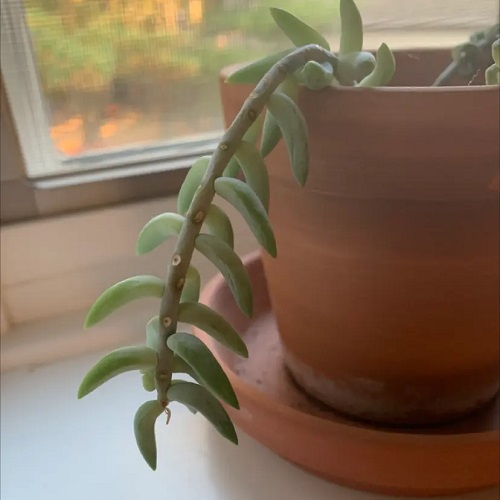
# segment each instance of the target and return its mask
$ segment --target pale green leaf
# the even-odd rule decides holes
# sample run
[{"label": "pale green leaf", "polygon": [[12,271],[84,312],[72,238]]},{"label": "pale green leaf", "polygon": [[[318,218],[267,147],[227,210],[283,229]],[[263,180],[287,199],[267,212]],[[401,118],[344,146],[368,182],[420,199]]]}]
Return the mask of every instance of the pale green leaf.
[{"label": "pale green leaf", "polygon": [[184,302],[179,305],[179,321],[185,323],[192,325],[205,332],[212,337],[218,342],[242,357],[248,357],[248,350],[243,340],[230,323],[219,314],[211,309],[207,306],[199,303]]},{"label": "pale green leaf", "polygon": [[275,258],[276,255],[276,243],[271,225],[268,218],[266,210],[257,196],[247,184],[237,179],[223,178],[217,178],[214,184],[216,193],[234,206],[241,214],[251,229],[257,240],[268,253]]},{"label": "pale green leaf", "polygon": [[85,328],[91,327],[102,320],[122,306],[134,300],[141,298],[152,297],[161,298],[164,292],[164,282],[159,277],[146,275],[144,276],[137,276],[129,278],[118,283],[107,289],[97,300],[92,307],[87,315],[85,322]]},{"label": "pale green leaf", "polygon": [[195,248],[214,264],[224,277],[235,298],[237,303],[240,308],[247,316],[251,317],[253,308],[251,282],[247,271],[240,258],[225,242],[214,236],[206,234],[199,234],[196,239],[195,244]]},{"label": "pale green leaf", "polygon": [[168,338],[167,343],[168,347],[177,355],[185,361],[193,369],[197,376],[198,381],[200,382],[217,397],[228,404],[238,409],[239,407],[238,401],[230,382],[219,363],[205,344],[195,336],[187,333],[176,333]]},{"label": "pale green leaf", "polygon": [[235,444],[239,444],[236,432],[232,423],[227,413],[217,399],[206,389],[200,385],[188,382],[180,382],[173,385],[168,389],[167,396],[170,401],[176,401],[200,412],[216,429],[222,436]]}]

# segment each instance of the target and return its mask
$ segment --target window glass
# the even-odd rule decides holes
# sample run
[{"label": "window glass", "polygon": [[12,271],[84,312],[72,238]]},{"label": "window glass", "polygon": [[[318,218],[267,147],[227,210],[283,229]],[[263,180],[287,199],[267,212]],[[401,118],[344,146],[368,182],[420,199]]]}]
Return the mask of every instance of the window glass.
[{"label": "window glass", "polygon": [[[223,66],[256,58],[290,44],[274,24],[268,10],[270,6],[285,8],[315,27],[335,43],[338,27],[338,2],[334,0],[24,0],[24,13],[49,130],[40,130],[49,137],[55,153],[61,163],[91,153],[105,153],[161,144],[176,144],[209,138],[223,128],[218,90],[218,73]],[[497,0],[358,0],[368,31],[388,31],[379,38],[386,40],[399,29],[415,34],[412,43],[418,45],[420,35],[426,31],[481,27],[493,22],[498,10]]]}]

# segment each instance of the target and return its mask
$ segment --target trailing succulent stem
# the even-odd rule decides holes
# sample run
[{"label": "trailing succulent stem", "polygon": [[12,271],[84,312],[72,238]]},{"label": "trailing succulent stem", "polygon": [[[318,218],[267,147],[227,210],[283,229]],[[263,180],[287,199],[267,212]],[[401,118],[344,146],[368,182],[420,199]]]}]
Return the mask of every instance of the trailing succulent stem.
[{"label": "trailing succulent stem", "polygon": [[[307,133],[304,120],[293,100],[275,90],[308,62],[337,64],[335,56],[318,45],[307,45],[290,52],[270,67],[247,99],[211,157],[199,158],[188,174],[178,196],[179,214],[167,213],[155,217],[147,223],[139,235],[136,251],[140,254],[150,252],[171,236],[177,236],[177,241],[169,263],[165,282],[156,276],[137,276],[117,283],[99,297],[87,315],[86,326],[91,327],[130,301],[146,297],[161,298],[160,314],[148,323],[146,330],[146,345],[118,349],[106,355],[87,374],[81,384],[77,397],[82,398],[113,377],[130,370],[141,370],[145,390],[156,390],[157,398],[143,404],[136,413],[134,427],[137,444],[146,462],[155,470],[157,457],[154,424],[163,410],[170,417],[169,403],[177,400],[191,411],[203,414],[223,436],[237,444],[237,438],[233,424],[218,399],[236,408],[240,407],[230,382],[215,358],[201,340],[177,330],[178,322],[188,323],[202,329],[220,343],[241,356],[249,356],[246,346],[232,325],[214,311],[199,303],[200,279],[198,271],[191,265],[193,252],[197,250],[214,263],[226,279],[241,310],[249,316],[253,313],[250,281],[241,260],[233,251],[233,235],[230,221],[222,210],[212,203],[216,194],[233,204],[247,221],[259,242],[273,257],[277,254],[273,232],[267,217],[268,193],[267,171],[262,157],[254,145],[257,137],[253,129],[266,105],[273,110],[289,148],[295,175],[301,184],[306,181],[308,166]],[[223,175],[232,158],[238,158],[248,183]],[[191,376],[198,384],[172,379],[172,374],[181,372]],[[203,227],[207,227],[208,234],[200,234]]]},{"label": "trailing succulent stem", "polygon": [[[150,320],[146,327],[145,345],[120,348],[104,356],[86,375],[79,388],[78,397],[84,397],[110,379],[127,371],[135,370],[141,372],[144,390],[156,393],[156,397],[142,404],[135,415],[134,432],[139,450],[151,468],[156,469],[157,453],[154,425],[162,411],[170,418],[169,402],[178,402],[194,413],[199,412],[229,441],[238,443],[234,427],[221,402],[238,409],[238,400],[229,380],[217,360],[200,339],[178,330],[178,323],[186,323],[202,330],[222,345],[240,356],[248,357],[245,343],[230,323],[216,312],[199,302],[201,282],[199,272],[190,262],[195,250],[212,262],[224,277],[240,309],[248,316],[252,316],[252,296],[249,276],[240,258],[233,250],[234,236],[230,220],[223,210],[212,202],[217,195],[233,205],[244,218],[260,245],[272,256],[276,256],[276,242],[267,214],[269,203],[269,183],[265,158],[282,138],[287,148],[294,177],[301,186],[306,183],[309,165],[307,123],[296,103],[300,84],[316,91],[329,86],[350,85],[360,87],[382,86],[389,83],[395,71],[394,57],[386,44],[381,44],[375,55],[362,49],[363,28],[359,12],[353,0],[340,0],[341,28],[340,53],[333,55],[325,38],[293,15],[281,9],[270,9],[275,22],[296,47],[254,62],[232,74],[227,82],[256,84],[212,155],[199,158],[191,167],[178,194],[177,213],[163,213],[150,220],[141,231],[136,248],[137,254],[145,254],[157,248],[170,237],[177,238],[164,280],[156,276],[135,276],[113,285],[98,298],[88,314],[85,325],[90,328],[127,303],[140,298],[161,298],[159,314]],[[176,372],[189,376],[194,382],[173,379]],[[245,181],[236,178],[241,171]]]},{"label": "trailing succulent stem", "polygon": [[310,45],[295,50],[283,58],[267,72],[244,103],[237,116],[225,133],[210,159],[205,173],[186,214],[168,269],[164,293],[161,301],[158,358],[156,373],[156,379],[159,402],[164,406],[168,403],[167,392],[170,385],[172,373],[173,353],[167,346],[167,339],[176,332],[180,299],[183,287],[194,250],[197,237],[215,196],[215,180],[223,175],[224,170],[237,151],[246,133],[265,107],[273,93],[282,82],[309,61],[315,61],[319,63],[334,62],[332,54],[318,46]]}]

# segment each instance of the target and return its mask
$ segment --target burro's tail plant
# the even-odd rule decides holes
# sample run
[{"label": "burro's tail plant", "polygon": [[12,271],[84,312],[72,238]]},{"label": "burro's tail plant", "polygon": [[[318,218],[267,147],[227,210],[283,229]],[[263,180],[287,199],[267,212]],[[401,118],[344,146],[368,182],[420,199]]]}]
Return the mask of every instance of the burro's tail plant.
[{"label": "burro's tail plant", "polygon": [[[170,237],[178,238],[169,261],[165,280],[155,276],[136,276],[117,283],[103,293],[89,311],[85,325],[90,328],[127,303],[139,298],[154,297],[161,299],[159,314],[148,322],[145,329],[145,345],[119,348],[104,356],[86,375],[79,388],[78,398],[85,396],[116,375],[133,370],[141,372],[144,388],[157,396],[139,406],[134,421],[135,436],[140,451],[151,468],[156,470],[157,456],[155,422],[164,411],[170,421],[170,403],[177,402],[206,417],[223,436],[236,444],[237,437],[233,424],[220,401],[235,408],[239,407],[237,398],[228,378],[208,348],[195,336],[178,330],[178,322],[194,325],[240,356],[248,357],[245,343],[229,322],[217,313],[199,302],[201,276],[191,262],[195,249],[212,262],[224,277],[238,305],[247,316],[252,316],[252,294],[249,276],[240,258],[233,250],[233,231],[229,218],[213,201],[217,195],[235,207],[247,222],[260,245],[272,256],[276,256],[276,243],[267,213],[269,202],[269,184],[265,158],[283,137],[295,178],[302,187],[307,180],[309,161],[307,124],[296,103],[299,85],[315,90],[344,85],[367,87],[388,85],[395,71],[394,57],[386,44],[382,44],[375,54],[363,51],[363,28],[360,14],[353,0],[340,0],[341,30],[339,53],[333,54],[324,36],[282,9],[270,9],[276,23],[296,47],[254,62],[232,74],[228,82],[256,84],[212,155],[199,158],[189,170],[178,196],[178,213],[164,213],[155,217],[145,225],[138,238],[137,253],[144,254],[158,247]],[[174,379],[173,374],[188,374],[194,382]],[[240,170],[246,181],[238,179]],[[260,150],[256,146],[260,137]]]}]

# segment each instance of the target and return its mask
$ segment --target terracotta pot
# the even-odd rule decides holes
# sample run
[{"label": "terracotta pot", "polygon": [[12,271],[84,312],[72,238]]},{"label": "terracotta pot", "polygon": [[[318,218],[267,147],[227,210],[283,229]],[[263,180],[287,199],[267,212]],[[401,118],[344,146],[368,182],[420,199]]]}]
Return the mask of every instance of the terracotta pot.
[{"label": "terracotta pot", "polygon": [[[499,389],[499,94],[496,88],[481,86],[434,88],[427,87],[449,60],[449,51],[397,51],[397,72],[392,87],[376,89],[341,88],[314,92],[302,88],[298,101],[309,125],[311,158],[309,180],[302,190],[292,178],[287,153],[282,141],[267,160],[271,182],[270,216],[278,243],[278,258],[274,260],[264,254],[264,267],[290,374],[306,391],[338,410],[363,419],[394,424],[419,425],[449,420],[470,412],[492,399]],[[221,84],[226,123],[233,119],[252,87]]]}]

